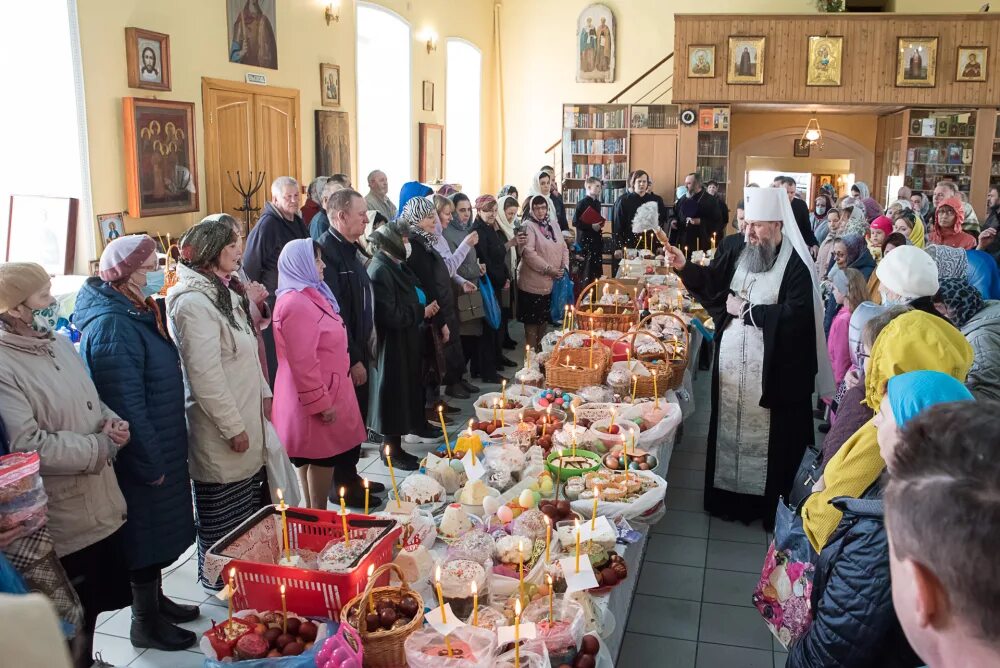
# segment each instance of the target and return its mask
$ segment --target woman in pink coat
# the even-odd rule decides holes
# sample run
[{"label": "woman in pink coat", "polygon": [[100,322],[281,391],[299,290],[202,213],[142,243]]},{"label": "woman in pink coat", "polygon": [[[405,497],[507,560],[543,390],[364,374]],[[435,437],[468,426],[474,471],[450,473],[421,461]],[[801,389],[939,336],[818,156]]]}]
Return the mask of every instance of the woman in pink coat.
[{"label": "woman in pink coat", "polygon": [[[310,239],[290,241],[279,255],[277,300],[272,318],[279,364],[275,381],[272,414],[274,426],[292,462],[296,466],[304,495],[311,508],[325,509],[332,483],[350,489],[346,496],[348,504],[355,506],[363,505],[363,489],[354,485],[353,451],[365,440],[366,432],[350,377],[346,328],[339,314],[339,305],[323,278],[323,264],[319,245]],[[381,502],[374,498],[371,502],[377,506]]]},{"label": "woman in pink coat", "polygon": [[835,383],[839,386],[852,364],[849,336],[851,313],[862,303],[868,300],[867,282],[860,271],[850,268],[842,270],[835,266],[830,271],[828,276],[832,284],[834,298],[840,306],[832,322],[827,341],[828,345],[828,356],[833,370]]}]

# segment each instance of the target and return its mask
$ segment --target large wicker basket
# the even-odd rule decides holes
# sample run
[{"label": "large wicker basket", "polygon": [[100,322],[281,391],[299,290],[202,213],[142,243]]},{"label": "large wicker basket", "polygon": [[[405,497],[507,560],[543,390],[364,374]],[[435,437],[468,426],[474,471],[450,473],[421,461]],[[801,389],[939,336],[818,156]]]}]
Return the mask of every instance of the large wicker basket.
[{"label": "large wicker basket", "polygon": [[[617,342],[624,342],[630,350],[630,356],[650,372],[650,375],[636,375],[630,383],[628,393],[632,395],[632,384],[635,383],[635,397],[653,397],[657,392],[662,396],[668,389],[672,389],[671,382],[673,373],[669,361],[670,355],[664,343],[652,333],[645,330],[637,329],[638,330],[622,335]],[[641,333],[648,336],[654,340],[660,345],[662,352],[639,354],[635,347],[636,336]],[[653,372],[657,374],[654,382]]]},{"label": "large wicker basket", "polygon": [[579,330],[571,330],[563,334],[557,342],[545,366],[546,386],[573,391],[584,387],[603,384],[610,365],[611,351],[598,340],[589,339],[593,347],[573,348],[563,347],[564,338],[572,334],[581,334],[589,338],[590,332]]},{"label": "large wicker basket", "polygon": [[[406,665],[404,643],[413,632],[422,627],[424,618],[424,605],[422,597],[415,591],[410,588],[401,569],[393,563],[387,563],[375,570],[369,580],[364,592],[353,598],[341,610],[341,622],[350,625],[349,618],[351,611],[359,606],[365,606],[370,596],[377,607],[379,601],[388,600],[398,603],[405,595],[416,599],[418,606],[417,614],[407,625],[391,630],[368,631],[367,626],[366,614],[358,614],[357,629],[362,639],[364,650],[364,667],[369,668],[393,668]],[[401,586],[374,587],[376,580],[388,569],[394,570],[401,581]]]},{"label": "large wicker basket", "polygon": [[[626,295],[634,294],[634,289],[630,290],[622,284],[616,281],[602,278],[596,280],[581,291],[576,303],[575,312],[576,327],[589,331],[606,330],[625,332],[639,320],[639,310],[633,300],[628,303],[600,304],[594,296],[598,294],[603,294],[604,286],[620,295]],[[585,300],[589,295],[590,301],[585,304]],[[599,314],[596,309],[602,310]]]},{"label": "large wicker basket", "polygon": [[690,337],[688,327],[682,318],[673,313],[661,313],[649,315],[639,323],[639,328],[642,328],[655,317],[667,317],[672,318],[680,324],[680,328],[682,338],[677,339],[682,346],[683,354],[679,356],[673,355],[668,356],[669,363],[672,373],[670,379],[669,389],[678,389],[683,382],[683,377],[689,361],[690,353]]}]

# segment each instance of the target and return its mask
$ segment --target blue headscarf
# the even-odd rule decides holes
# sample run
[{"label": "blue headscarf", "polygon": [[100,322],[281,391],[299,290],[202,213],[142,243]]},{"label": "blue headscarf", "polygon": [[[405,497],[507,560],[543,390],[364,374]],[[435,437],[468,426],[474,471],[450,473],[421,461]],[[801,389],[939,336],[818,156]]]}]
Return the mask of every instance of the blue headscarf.
[{"label": "blue headscarf", "polygon": [[424,185],[417,181],[405,182],[400,191],[397,218],[402,212],[407,202],[415,197],[428,197],[433,195],[433,190],[429,187]]},{"label": "blue headscarf", "polygon": [[991,300],[1000,299],[1000,268],[992,256],[984,251],[970,249],[967,253],[968,262],[967,275],[968,280],[982,295],[984,299]]},{"label": "blue headscarf", "polygon": [[901,374],[889,379],[887,385],[887,394],[897,426],[901,428],[927,408],[940,403],[974,400],[973,396],[963,383],[946,373],[928,370],[921,370]]}]

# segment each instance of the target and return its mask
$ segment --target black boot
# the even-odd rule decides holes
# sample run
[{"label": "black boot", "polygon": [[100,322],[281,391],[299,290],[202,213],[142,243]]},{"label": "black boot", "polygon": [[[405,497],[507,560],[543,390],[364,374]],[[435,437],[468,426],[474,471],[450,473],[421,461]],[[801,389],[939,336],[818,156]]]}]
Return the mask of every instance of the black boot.
[{"label": "black boot", "polygon": [[155,580],[143,584],[132,583],[132,619],[130,633],[131,644],[137,648],[148,648],[166,651],[180,651],[193,646],[197,640],[196,634],[171,624],[162,617],[159,610],[159,583]]},{"label": "black boot", "polygon": [[190,622],[196,620],[200,615],[200,608],[196,605],[180,604],[166,597],[162,590],[162,579],[157,577],[158,591],[158,599],[160,615],[169,622],[176,624]]}]

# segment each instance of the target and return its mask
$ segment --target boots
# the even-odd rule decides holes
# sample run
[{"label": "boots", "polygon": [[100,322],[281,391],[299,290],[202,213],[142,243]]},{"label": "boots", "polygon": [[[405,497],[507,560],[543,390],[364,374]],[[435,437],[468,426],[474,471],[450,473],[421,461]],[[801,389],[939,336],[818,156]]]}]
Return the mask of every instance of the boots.
[{"label": "boots", "polygon": [[186,649],[194,645],[197,640],[197,634],[173,625],[161,616],[159,608],[159,584],[157,580],[146,583],[132,583],[132,619],[130,633],[131,644],[137,648],[149,648],[167,651],[177,651]]},{"label": "boots", "polygon": [[196,620],[200,615],[200,608],[196,605],[181,604],[174,601],[165,596],[162,590],[162,579],[157,577],[158,595],[158,599],[160,615],[167,621],[175,624],[189,622]]}]

